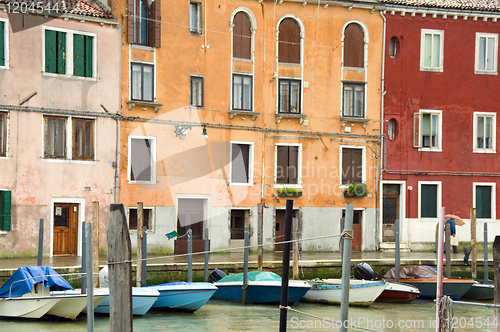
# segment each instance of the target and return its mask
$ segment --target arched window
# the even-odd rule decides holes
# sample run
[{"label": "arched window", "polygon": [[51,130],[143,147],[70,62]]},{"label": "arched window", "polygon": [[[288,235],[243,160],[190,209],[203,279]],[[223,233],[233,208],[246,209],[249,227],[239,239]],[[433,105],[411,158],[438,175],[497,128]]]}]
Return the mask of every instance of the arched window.
[{"label": "arched window", "polygon": [[283,63],[287,63],[300,64],[300,27],[294,19],[290,18],[286,18],[280,23],[279,30],[278,60],[279,62]]},{"label": "arched window", "polygon": [[359,24],[351,23],[345,28],[344,33],[344,67],[349,67],[364,68],[364,33],[362,28]]},{"label": "arched window", "polygon": [[246,13],[241,11],[236,14],[233,21],[233,57],[237,58],[246,59],[251,59],[251,23]]},{"label": "arched window", "polygon": [[396,119],[392,118],[391,118],[388,123],[388,136],[390,140],[392,140],[396,138],[398,133],[398,124]]},{"label": "arched window", "polygon": [[389,44],[389,54],[391,58],[395,58],[398,55],[399,51],[399,39],[396,37],[394,36],[390,39]]}]

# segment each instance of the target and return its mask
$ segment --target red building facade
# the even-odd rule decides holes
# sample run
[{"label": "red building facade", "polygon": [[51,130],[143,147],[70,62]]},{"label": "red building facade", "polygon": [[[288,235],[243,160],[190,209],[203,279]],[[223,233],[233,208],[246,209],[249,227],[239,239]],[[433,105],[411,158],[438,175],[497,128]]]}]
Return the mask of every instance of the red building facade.
[{"label": "red building facade", "polygon": [[413,249],[429,249],[434,245],[435,229],[442,206],[449,213],[457,214],[466,221],[466,225],[456,229],[462,245],[470,241],[470,218],[471,208],[476,208],[478,241],[482,241],[484,222],[488,225],[489,241],[493,240],[500,229],[497,225],[497,186],[500,174],[498,155],[497,111],[499,107],[498,42],[500,27],[500,8],[487,8],[478,3],[463,3],[445,2],[445,7],[436,8],[410,7],[410,1],[384,1],[388,7],[385,13],[386,25],[386,37],[384,57],[384,83],[383,132],[386,138],[385,142],[382,186],[380,248],[391,247],[394,241],[394,221],[399,218],[402,244]]}]

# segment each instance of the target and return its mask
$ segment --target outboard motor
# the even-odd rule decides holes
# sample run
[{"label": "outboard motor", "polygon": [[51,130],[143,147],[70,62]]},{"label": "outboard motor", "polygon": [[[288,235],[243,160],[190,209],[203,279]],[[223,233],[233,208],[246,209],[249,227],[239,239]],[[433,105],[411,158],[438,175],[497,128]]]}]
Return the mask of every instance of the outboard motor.
[{"label": "outboard motor", "polygon": [[222,271],[216,268],[209,276],[209,281],[212,283],[214,283],[218,281],[227,275]]},{"label": "outboard motor", "polygon": [[369,264],[365,263],[361,263],[354,266],[354,278],[360,280],[372,280],[374,276],[374,272],[372,268]]}]

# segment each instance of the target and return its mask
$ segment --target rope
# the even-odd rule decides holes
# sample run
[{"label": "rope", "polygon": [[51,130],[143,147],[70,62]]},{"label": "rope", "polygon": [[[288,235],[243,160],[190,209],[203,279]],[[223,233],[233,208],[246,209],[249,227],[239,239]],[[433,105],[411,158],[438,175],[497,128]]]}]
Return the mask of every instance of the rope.
[{"label": "rope", "polygon": [[[304,312],[299,311],[294,309],[289,306],[285,306],[279,305],[279,309],[285,309],[288,311],[292,311],[298,313],[314,318],[324,321],[328,321],[332,323],[336,323],[336,321],[335,321],[330,318],[326,317],[322,317],[314,315]],[[352,327],[348,324],[347,328],[348,327],[361,330],[373,332],[379,332],[381,331],[364,328],[353,326]]]},{"label": "rope", "polygon": [[454,314],[453,307],[453,302],[449,296],[443,296],[440,301],[440,308],[439,315],[441,327],[441,331],[444,332],[453,332],[454,330],[452,326],[451,325],[453,318]]}]

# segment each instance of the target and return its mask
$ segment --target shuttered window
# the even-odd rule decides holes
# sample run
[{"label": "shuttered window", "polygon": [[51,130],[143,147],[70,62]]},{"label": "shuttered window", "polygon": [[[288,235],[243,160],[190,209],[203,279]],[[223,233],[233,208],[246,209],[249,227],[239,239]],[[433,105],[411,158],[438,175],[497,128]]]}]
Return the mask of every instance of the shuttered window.
[{"label": "shuttered window", "polygon": [[45,116],[45,143],[44,158],[55,158],[66,159],[66,124],[67,118],[63,117],[59,117]]},{"label": "shuttered window", "polygon": [[5,51],[6,47],[5,42],[5,31],[6,25],[4,21],[0,21],[0,66],[4,66],[6,65],[5,56]]},{"label": "shuttered window", "polygon": [[231,183],[241,183],[245,184],[249,183],[250,175],[250,162],[249,164],[250,156],[250,144],[243,144],[231,143],[231,154],[232,158],[231,163]]},{"label": "shuttered window", "polygon": [[246,59],[251,59],[251,23],[246,13],[242,12],[238,12],[235,16],[233,22],[233,57],[237,58]]},{"label": "shuttered window", "polygon": [[73,75],[77,76],[86,77],[93,77],[93,36],[74,34],[73,37],[73,60],[74,70]]},{"label": "shuttered window", "polygon": [[95,120],[91,119],[73,119],[73,160],[94,160],[94,124]]},{"label": "shuttered window", "polygon": [[421,218],[437,218],[437,204],[438,206],[437,198],[437,194],[438,186],[433,184],[422,184],[420,187],[421,214]]},{"label": "shuttered window", "polygon": [[10,231],[11,229],[11,195],[11,191],[0,191],[0,230],[5,231]]},{"label": "shuttered window", "polygon": [[278,59],[279,63],[285,63],[300,64],[300,28],[296,21],[290,18],[285,18],[281,23],[279,27]]},{"label": "shuttered window", "polygon": [[202,107],[204,106],[204,97],[203,99],[204,93],[204,81],[203,77],[191,76],[190,93],[191,91],[191,106]]},{"label": "shuttered window", "polygon": [[161,0],[153,0],[148,8],[148,2],[143,0],[127,0],[127,7],[128,18],[127,23],[127,40],[129,44],[136,44],[159,48],[161,45]]},{"label": "shuttered window", "polygon": [[363,153],[361,149],[349,148],[342,148],[342,184],[361,183],[363,179],[362,178],[363,170],[362,155]]},{"label": "shuttered window", "polygon": [[66,74],[66,65],[65,61],[66,55],[66,33],[61,31],[45,30],[45,72],[49,73]]},{"label": "shuttered window", "polygon": [[492,186],[476,186],[476,218],[484,218],[488,219],[492,218]]},{"label": "shuttered window", "polygon": [[298,180],[299,172],[299,146],[294,146],[276,145],[277,153],[277,161],[276,178],[277,184],[299,184]]},{"label": "shuttered window", "polygon": [[360,25],[355,23],[350,23],[344,31],[344,66],[349,67],[364,68],[364,34],[362,29]]}]

